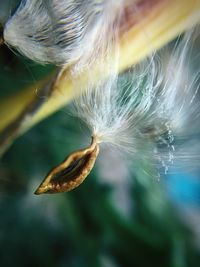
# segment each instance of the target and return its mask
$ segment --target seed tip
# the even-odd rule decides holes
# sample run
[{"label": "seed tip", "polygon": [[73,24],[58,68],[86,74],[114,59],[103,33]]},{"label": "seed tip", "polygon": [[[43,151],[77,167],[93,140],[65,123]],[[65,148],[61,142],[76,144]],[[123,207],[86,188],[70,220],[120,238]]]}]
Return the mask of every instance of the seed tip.
[{"label": "seed tip", "polygon": [[48,187],[46,185],[45,187],[40,185],[36,190],[34,193],[36,195],[38,195],[46,193],[48,191]]}]

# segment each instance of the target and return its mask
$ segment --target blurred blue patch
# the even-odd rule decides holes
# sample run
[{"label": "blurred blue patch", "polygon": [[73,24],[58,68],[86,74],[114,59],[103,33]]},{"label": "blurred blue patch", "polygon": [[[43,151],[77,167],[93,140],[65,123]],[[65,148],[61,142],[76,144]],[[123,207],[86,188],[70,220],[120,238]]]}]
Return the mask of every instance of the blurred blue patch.
[{"label": "blurred blue patch", "polygon": [[182,205],[189,205],[193,206],[198,207],[200,208],[200,181],[199,176],[198,174],[194,175],[195,174],[181,173],[182,172],[178,173],[168,174],[166,177],[166,182],[167,192],[170,198],[175,204]]}]

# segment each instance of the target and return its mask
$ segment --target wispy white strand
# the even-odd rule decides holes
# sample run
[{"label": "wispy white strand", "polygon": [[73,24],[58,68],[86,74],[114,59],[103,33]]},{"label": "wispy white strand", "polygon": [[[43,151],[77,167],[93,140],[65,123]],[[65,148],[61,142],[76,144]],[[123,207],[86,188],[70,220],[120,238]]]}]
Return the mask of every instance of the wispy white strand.
[{"label": "wispy white strand", "polygon": [[155,104],[152,108],[153,113],[152,120],[154,127],[157,131],[154,135],[155,147],[155,152],[154,156],[160,161],[164,168],[165,172],[175,164],[175,166],[179,165],[187,167],[196,166],[199,165],[195,163],[200,160],[199,138],[200,130],[200,122],[198,118],[200,114],[199,92],[200,82],[199,69],[192,69],[193,61],[190,59],[196,57],[193,50],[196,32],[192,30],[185,35],[172,52],[166,55],[164,50],[161,51],[162,73],[162,81],[160,89],[156,95],[155,100]]},{"label": "wispy white strand", "polygon": [[26,0],[22,0],[16,11],[6,24],[4,30],[4,38],[7,45],[13,47],[22,54],[31,59],[42,64],[49,63],[60,65],[71,63],[79,59],[83,56],[88,59],[91,58],[90,51],[94,49],[96,43],[95,40],[100,32],[104,29],[105,23],[108,19],[108,15],[105,19],[106,12],[107,14],[109,10],[109,16],[112,20],[123,1],[105,0]]},{"label": "wispy white strand", "polygon": [[[113,144],[120,148],[132,153],[137,157],[151,157],[159,161],[166,171],[173,162],[178,160],[187,163],[195,162],[193,158],[200,159],[200,150],[195,145],[195,141],[191,142],[192,135],[199,133],[200,128],[199,117],[200,113],[199,98],[199,69],[191,73],[189,62],[192,49],[194,36],[191,31],[181,40],[174,50],[166,54],[164,49],[157,55],[134,67],[124,74],[117,77],[114,72],[110,79],[94,88],[88,87],[87,91],[75,101],[76,114],[84,120],[91,130],[92,135],[96,135],[99,141]],[[148,143],[152,145],[147,146],[150,150],[141,156],[140,148],[147,145]],[[188,150],[188,139],[195,148]]]},{"label": "wispy white strand", "polygon": [[100,142],[108,142],[127,149],[128,150],[135,151],[135,144],[139,135],[141,135],[140,130],[144,119],[149,116],[148,113],[155,99],[155,94],[159,87],[159,81],[155,79],[157,70],[156,66],[153,61],[144,68],[143,66],[136,67],[127,74],[125,74],[119,77],[114,76],[106,82],[92,89],[90,88],[77,99],[75,101],[76,108],[78,116],[82,118],[89,126],[93,135],[97,136]]}]

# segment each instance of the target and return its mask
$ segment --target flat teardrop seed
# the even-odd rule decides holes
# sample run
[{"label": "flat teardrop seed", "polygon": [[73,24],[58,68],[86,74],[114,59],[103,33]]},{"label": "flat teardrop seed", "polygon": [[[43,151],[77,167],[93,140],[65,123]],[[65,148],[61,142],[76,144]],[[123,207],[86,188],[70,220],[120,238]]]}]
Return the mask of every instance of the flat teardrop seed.
[{"label": "flat teardrop seed", "polygon": [[67,192],[72,190],[80,185],[86,178],[90,173],[94,165],[99,152],[99,146],[97,143],[95,138],[93,138],[91,145],[87,148],[77,151],[71,154],[59,165],[51,170],[48,174],[44,180],[35,192],[35,194],[52,193],[56,193]]}]

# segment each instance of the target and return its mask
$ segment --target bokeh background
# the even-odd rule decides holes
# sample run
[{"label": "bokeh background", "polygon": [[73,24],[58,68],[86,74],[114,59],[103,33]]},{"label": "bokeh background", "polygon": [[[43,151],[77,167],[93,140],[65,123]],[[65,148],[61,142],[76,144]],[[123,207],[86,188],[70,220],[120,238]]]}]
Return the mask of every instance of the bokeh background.
[{"label": "bokeh background", "polygon": [[[153,179],[154,168],[147,162],[133,161],[128,176],[124,163],[124,157],[106,146],[103,150],[94,169],[87,180],[76,190],[64,194],[35,196],[33,192],[49,170],[54,166],[59,163],[71,152],[87,145],[90,141],[84,126],[77,118],[72,117],[67,107],[37,125],[27,133],[17,139],[12,146],[0,160],[0,267],[16,266],[51,267],[151,267],[200,267],[200,195],[199,168],[198,164],[193,172],[180,171],[167,175],[161,175],[160,179]],[[0,50],[0,93],[1,101],[6,101],[6,97],[34,83],[50,73],[55,68],[51,66],[40,66],[19,56],[3,46]],[[8,11],[1,9],[0,16],[2,22],[8,14]],[[16,1],[7,1],[10,5]],[[148,172],[143,172],[144,165]],[[0,1],[2,7],[4,2]]]}]

